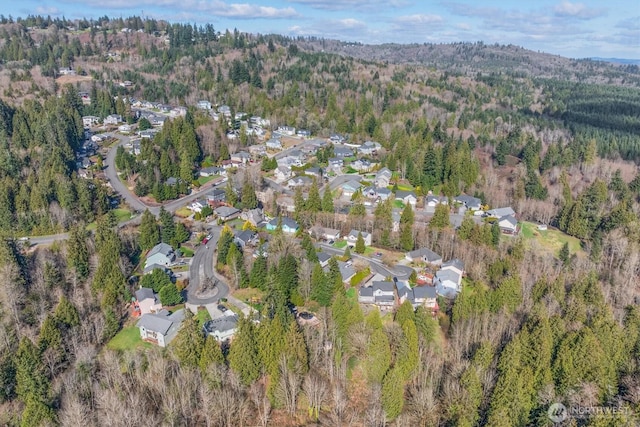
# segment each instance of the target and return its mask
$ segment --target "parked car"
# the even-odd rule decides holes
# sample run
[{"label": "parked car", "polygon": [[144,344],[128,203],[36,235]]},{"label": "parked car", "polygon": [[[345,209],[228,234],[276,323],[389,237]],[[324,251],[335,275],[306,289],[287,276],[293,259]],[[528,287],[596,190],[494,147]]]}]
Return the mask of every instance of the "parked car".
[{"label": "parked car", "polygon": [[203,242],[201,243],[206,245],[208,243],[209,239],[209,237],[205,237],[202,241]]}]

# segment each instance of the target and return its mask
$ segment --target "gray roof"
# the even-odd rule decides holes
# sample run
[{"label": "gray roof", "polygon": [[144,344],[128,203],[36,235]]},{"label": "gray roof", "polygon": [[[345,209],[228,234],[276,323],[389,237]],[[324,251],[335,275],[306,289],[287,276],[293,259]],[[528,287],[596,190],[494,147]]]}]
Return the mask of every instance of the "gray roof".
[{"label": "gray roof", "polygon": [[206,322],[204,327],[207,332],[215,332],[213,331],[226,332],[237,328],[238,318],[234,315],[232,316],[223,316]]},{"label": "gray roof", "polygon": [[427,298],[429,299],[436,298],[436,291],[435,287],[431,286],[418,286],[414,288],[413,287],[413,291],[415,298]]},{"label": "gray roof", "polygon": [[369,236],[369,233],[364,231],[360,231],[358,230],[352,229],[349,234],[348,237],[352,237],[357,239],[358,235],[361,234],[364,240],[367,236]]},{"label": "gray roof", "polygon": [[355,190],[357,190],[364,186],[360,182],[353,180],[349,180],[341,185],[342,188],[344,189],[349,188]]},{"label": "gray roof", "polygon": [[513,216],[515,215],[515,211],[510,207],[505,207],[501,208],[497,208],[493,209],[487,211],[488,214],[497,218],[500,218],[509,215]]},{"label": "gray roof", "polygon": [[391,292],[394,290],[395,286],[394,282],[386,281],[374,281],[372,286],[374,290],[378,290],[386,292]]},{"label": "gray roof", "polygon": [[376,173],[376,178],[378,178],[382,176],[388,176],[389,178],[392,176],[392,172],[387,168],[385,167],[381,169]]},{"label": "gray roof", "polygon": [[241,211],[240,210],[236,208],[227,206],[222,206],[217,208],[213,211],[219,216],[224,217],[228,217],[237,213]]},{"label": "gray roof", "polygon": [[395,300],[395,296],[393,295],[379,295],[375,297],[375,302],[379,303],[380,302],[394,302]]},{"label": "gray roof", "polygon": [[355,275],[356,273],[355,269],[350,265],[346,265],[348,264],[344,262],[338,262],[341,276],[342,280],[345,281],[349,279]]},{"label": "gray roof", "polygon": [[324,252],[318,252],[317,255],[318,261],[322,263],[326,262],[330,260],[332,256]]},{"label": "gray roof", "polygon": [[454,200],[461,203],[465,204],[467,206],[476,206],[481,205],[481,200],[478,198],[472,196],[464,195],[460,195],[456,197],[455,196]]},{"label": "gray roof", "polygon": [[359,291],[359,295],[363,297],[372,297],[373,295],[373,288],[371,287],[361,287]]},{"label": "gray roof", "polygon": [[142,301],[146,299],[154,299],[155,301],[155,295],[152,289],[148,288],[141,288],[137,290],[136,290],[135,294],[136,298],[138,301]]},{"label": "gray roof", "polygon": [[503,221],[508,221],[513,227],[517,226],[517,220],[511,215],[507,215],[500,217],[498,221],[500,222]]},{"label": "gray roof", "polygon": [[419,248],[419,249],[409,252],[410,257],[414,259],[420,257],[420,258],[424,257],[427,261],[428,262],[434,262],[440,260],[442,260],[442,257],[438,254],[434,252],[427,248]]},{"label": "gray roof", "polygon": [[386,188],[382,187],[384,188],[376,188],[376,191],[378,195],[382,194],[386,194],[389,195],[393,192],[390,189]]},{"label": "gray roof", "polygon": [[158,314],[144,314],[137,323],[136,327],[144,327],[145,329],[157,332],[163,335],[166,335],[173,323],[171,319],[164,315]]},{"label": "gray roof", "polygon": [[436,278],[440,280],[441,281],[449,280],[453,282],[458,283],[460,279],[460,277],[458,273],[452,270],[447,269],[443,270],[442,269],[437,272],[436,273]]},{"label": "gray roof", "polygon": [[168,179],[167,177],[166,184],[169,185],[176,185],[178,183],[178,179],[175,177],[169,177]]},{"label": "gray roof", "polygon": [[150,257],[156,254],[160,253],[168,257],[174,252],[174,249],[169,245],[163,242],[162,242],[153,247],[148,254],[147,257]]},{"label": "gray roof", "polygon": [[464,271],[464,264],[460,259],[456,258],[451,260],[450,260],[442,264],[442,268],[449,267],[447,266],[452,266],[462,271]]},{"label": "gray roof", "polygon": [[156,264],[158,263],[153,263],[153,264],[145,266],[144,271],[143,269],[143,274],[147,274],[152,272],[152,271],[156,269],[160,269],[165,272],[167,271],[167,269],[164,265]]},{"label": "gray roof", "polygon": [[236,239],[241,241],[246,244],[248,242],[254,238],[256,234],[255,232],[249,229],[245,230],[236,232],[237,233],[235,237]]},{"label": "gray roof", "polygon": [[403,199],[409,196],[414,196],[412,197],[417,198],[415,193],[413,191],[401,190],[397,190],[396,193],[396,199]]}]

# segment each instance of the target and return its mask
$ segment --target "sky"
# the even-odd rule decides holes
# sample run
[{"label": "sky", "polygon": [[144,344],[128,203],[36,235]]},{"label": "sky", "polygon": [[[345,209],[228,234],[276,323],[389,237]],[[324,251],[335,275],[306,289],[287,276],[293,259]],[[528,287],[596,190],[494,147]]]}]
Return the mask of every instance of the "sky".
[{"label": "sky", "polygon": [[579,1],[555,0],[425,0],[421,1],[395,0],[250,0],[246,2],[226,0],[3,0],[2,13],[15,17],[36,14],[69,18],[126,17],[135,15],[177,22],[201,24],[211,23],[218,32],[236,28],[244,32],[267,34],[273,33],[291,36],[313,36],[372,44],[389,43],[447,43],[464,41],[518,45],[530,49],[575,58],[598,57],[640,59],[640,0],[583,0]]}]

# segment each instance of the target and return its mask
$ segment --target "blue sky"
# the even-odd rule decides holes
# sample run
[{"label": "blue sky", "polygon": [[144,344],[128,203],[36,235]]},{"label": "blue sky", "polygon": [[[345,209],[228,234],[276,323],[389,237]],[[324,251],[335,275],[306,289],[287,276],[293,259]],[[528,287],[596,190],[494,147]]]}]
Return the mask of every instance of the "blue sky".
[{"label": "blue sky", "polygon": [[105,15],[113,17],[140,15],[177,22],[212,23],[217,30],[234,29],[255,33],[276,33],[291,36],[314,36],[374,44],[388,42],[407,43],[473,41],[481,40],[487,43],[515,44],[527,48],[574,58],[599,56],[640,59],[640,0],[540,0],[536,1],[514,0],[445,0],[441,1],[379,0],[245,0],[167,0],[3,0],[2,13],[16,17],[31,14],[94,18]]}]

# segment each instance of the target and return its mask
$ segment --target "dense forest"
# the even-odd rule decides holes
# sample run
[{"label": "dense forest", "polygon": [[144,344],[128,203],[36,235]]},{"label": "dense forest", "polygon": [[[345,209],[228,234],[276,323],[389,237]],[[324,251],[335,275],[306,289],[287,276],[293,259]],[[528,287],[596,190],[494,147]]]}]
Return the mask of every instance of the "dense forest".
[{"label": "dense forest", "polygon": [[[487,57],[472,70],[444,61],[431,68],[414,61],[388,61],[335,54],[339,42],[250,34],[137,18],[70,21],[33,16],[15,20],[0,16],[0,234],[0,264],[5,278],[0,288],[0,424],[12,426],[65,425],[194,425],[225,426],[282,425],[511,426],[552,425],[546,410],[556,401],[570,406],[618,408],[614,415],[572,418],[567,426],[636,426],[640,409],[640,292],[636,283],[640,273],[640,174],[640,93],[634,68],[581,63],[571,70],[591,77],[578,80],[540,73],[529,52],[517,47],[453,46],[460,52]],[[231,345],[204,338],[198,319],[188,314],[170,347],[115,351],[106,344],[129,322],[129,303],[137,285],[131,279],[142,253],[161,241],[177,246],[188,240],[189,230],[163,209],[158,220],[146,211],[139,226],[116,227],[111,190],[99,178],[80,178],[75,156],[85,140],[81,116],[119,113],[132,124],[137,120],[125,97],[188,106],[187,115],[167,121],[153,139],[143,139],[138,157],[118,149],[115,165],[139,196],[151,195],[159,202],[186,193],[199,165],[217,163],[255,141],[226,137],[232,123],[211,120],[193,107],[200,98],[270,120],[272,124],[309,129],[314,135],[348,134],[352,141],[376,140],[384,149],[372,159],[394,171],[394,182],[413,186],[418,194],[474,195],[490,206],[512,205],[522,219],[548,224],[577,239],[577,249],[565,245],[559,253],[521,238],[500,238],[498,226],[478,225],[468,217],[454,231],[446,209],[438,208],[427,226],[410,205],[395,213],[391,202],[381,203],[369,217],[356,194],[348,211],[339,214],[330,193],[314,182],[307,194],[295,193],[295,218],[303,226],[370,228],[376,247],[405,252],[422,246],[465,262],[465,290],[454,302],[440,298],[438,316],[405,303],[391,314],[359,306],[342,283],[336,257],[322,270],[309,234],[297,240],[277,228],[269,242],[268,256],[253,257],[234,244],[232,230],[223,227],[217,246],[217,269],[233,287],[260,293],[259,324],[243,317]],[[262,183],[257,174],[237,172],[226,187],[230,203],[242,208],[256,208]],[[143,279],[170,301],[179,302],[175,286],[150,274]],[[17,237],[68,232],[65,240],[34,247]],[[300,326],[290,311],[292,306],[303,306],[317,314],[317,326]],[[77,80],[58,76],[62,67],[75,69]],[[393,213],[400,215],[398,231],[392,231]],[[264,203],[265,210],[278,214],[277,204]],[[328,150],[317,155],[321,164],[332,154]],[[91,101],[83,103],[77,92],[88,92]],[[169,177],[180,178],[178,186],[165,185]],[[353,251],[364,252],[361,236]],[[496,48],[506,56],[490,56]]]}]

